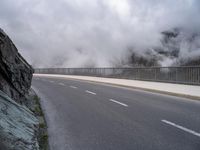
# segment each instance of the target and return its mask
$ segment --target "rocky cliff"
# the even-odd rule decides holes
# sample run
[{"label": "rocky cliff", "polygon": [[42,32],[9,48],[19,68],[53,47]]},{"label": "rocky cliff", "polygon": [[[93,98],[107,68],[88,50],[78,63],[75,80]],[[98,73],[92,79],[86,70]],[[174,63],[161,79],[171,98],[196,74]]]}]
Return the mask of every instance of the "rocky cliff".
[{"label": "rocky cliff", "polygon": [[8,36],[1,28],[0,30],[0,150],[39,150],[38,138],[39,124],[38,120],[35,114],[28,109],[24,104],[32,103],[34,102],[27,97],[31,97],[28,94],[31,84],[32,77],[33,71],[32,67],[28,64],[18,52],[17,48],[15,46]]},{"label": "rocky cliff", "polygon": [[32,75],[33,71],[32,67],[28,64],[18,52],[17,48],[15,46],[8,36],[5,33],[1,28],[0,30],[0,89],[4,92],[9,96],[19,103],[21,103],[29,89],[31,85]]},{"label": "rocky cliff", "polygon": [[38,146],[37,136],[38,124],[39,124],[37,119],[31,111],[27,108],[19,104],[14,101],[4,93],[0,91],[0,144],[0,150],[7,150],[5,149],[12,150],[39,150],[39,144]]}]

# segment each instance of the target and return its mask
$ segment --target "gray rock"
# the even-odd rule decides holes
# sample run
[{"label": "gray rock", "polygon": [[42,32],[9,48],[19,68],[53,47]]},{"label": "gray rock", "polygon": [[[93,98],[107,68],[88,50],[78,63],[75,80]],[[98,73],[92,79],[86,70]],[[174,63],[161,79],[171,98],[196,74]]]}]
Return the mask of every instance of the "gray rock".
[{"label": "gray rock", "polygon": [[1,91],[0,92],[0,149],[3,150],[7,150],[5,149],[12,150],[39,150],[39,148],[37,138],[39,123],[37,119],[31,111],[27,108],[17,103],[6,95],[6,94]]},{"label": "gray rock", "polygon": [[39,150],[39,146],[37,138],[39,130],[39,124],[38,120],[30,110],[26,107],[24,105],[31,103],[26,98],[31,85],[33,70],[31,66],[25,61],[23,57],[19,54],[17,49],[13,43],[10,39],[4,32],[1,28],[0,30],[0,150]]},{"label": "gray rock", "polygon": [[31,83],[33,71],[32,67],[28,64],[24,58],[19,54],[17,49],[13,43],[10,39],[4,32],[1,28],[0,31],[0,89],[4,92],[9,96],[19,103],[22,103],[25,98],[25,96],[29,89],[31,85]]}]

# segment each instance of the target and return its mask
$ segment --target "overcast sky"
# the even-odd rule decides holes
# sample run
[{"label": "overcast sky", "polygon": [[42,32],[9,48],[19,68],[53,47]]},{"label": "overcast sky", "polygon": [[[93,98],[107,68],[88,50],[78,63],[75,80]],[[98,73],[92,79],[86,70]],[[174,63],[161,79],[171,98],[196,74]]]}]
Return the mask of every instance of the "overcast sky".
[{"label": "overcast sky", "polygon": [[138,53],[143,53],[144,49],[159,45],[161,36],[160,32],[177,27],[183,28],[189,32],[196,32],[200,33],[200,0],[1,0],[0,5],[0,26],[11,38],[19,50],[20,53],[33,65],[37,67],[53,67],[57,66],[62,67],[81,67],[88,66],[107,67],[111,66],[115,63],[125,60],[129,54],[128,48],[131,47]]}]

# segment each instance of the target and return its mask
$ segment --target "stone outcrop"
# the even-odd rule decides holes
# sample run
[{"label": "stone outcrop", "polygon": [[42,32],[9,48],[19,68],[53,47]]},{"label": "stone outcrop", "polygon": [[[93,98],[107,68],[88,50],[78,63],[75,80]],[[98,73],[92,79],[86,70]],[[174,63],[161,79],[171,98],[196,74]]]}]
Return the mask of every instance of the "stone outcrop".
[{"label": "stone outcrop", "polygon": [[26,107],[28,103],[32,103],[32,101],[28,98],[28,94],[31,84],[32,77],[33,71],[32,67],[28,64],[18,52],[17,48],[15,46],[8,36],[4,32],[4,31],[0,29],[0,150],[39,150],[38,138],[39,130],[39,123],[36,115],[32,112]]},{"label": "stone outcrop", "polygon": [[19,54],[17,49],[13,43],[7,35],[1,28],[0,31],[0,89],[4,92],[9,96],[19,103],[22,103],[22,100],[24,100],[24,97],[28,91],[31,85],[31,83],[33,71],[32,67],[25,61],[23,57]]},{"label": "stone outcrop", "polygon": [[38,124],[39,124],[37,119],[31,111],[25,107],[17,103],[10,98],[4,93],[0,91],[0,150],[7,150],[5,149],[12,150],[39,150],[38,142],[37,140],[37,136]]}]

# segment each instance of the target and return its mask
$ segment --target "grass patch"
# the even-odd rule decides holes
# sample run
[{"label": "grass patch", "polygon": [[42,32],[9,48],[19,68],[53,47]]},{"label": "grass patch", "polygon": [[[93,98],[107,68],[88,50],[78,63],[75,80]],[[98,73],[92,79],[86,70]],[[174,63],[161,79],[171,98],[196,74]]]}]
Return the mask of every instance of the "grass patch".
[{"label": "grass patch", "polygon": [[37,116],[44,116],[43,112],[41,108],[40,102],[40,98],[36,95],[34,95],[33,100],[35,101],[35,105],[33,111]]},{"label": "grass patch", "polygon": [[39,140],[39,144],[40,150],[48,150],[48,135],[46,134],[42,134],[44,135],[40,136]]},{"label": "grass patch", "polygon": [[40,106],[38,105],[37,104],[34,108],[34,113],[39,116],[43,116],[43,113]]},{"label": "grass patch", "polygon": [[39,121],[39,128],[38,139],[40,150],[48,150],[49,148],[48,142],[48,138],[47,127],[45,119],[44,114],[41,107],[40,103],[40,99],[36,94],[32,97],[34,102],[34,107],[32,109],[34,110],[32,110],[37,117]]},{"label": "grass patch", "polygon": [[41,128],[46,128],[46,127],[45,123],[40,123],[39,126]]}]

